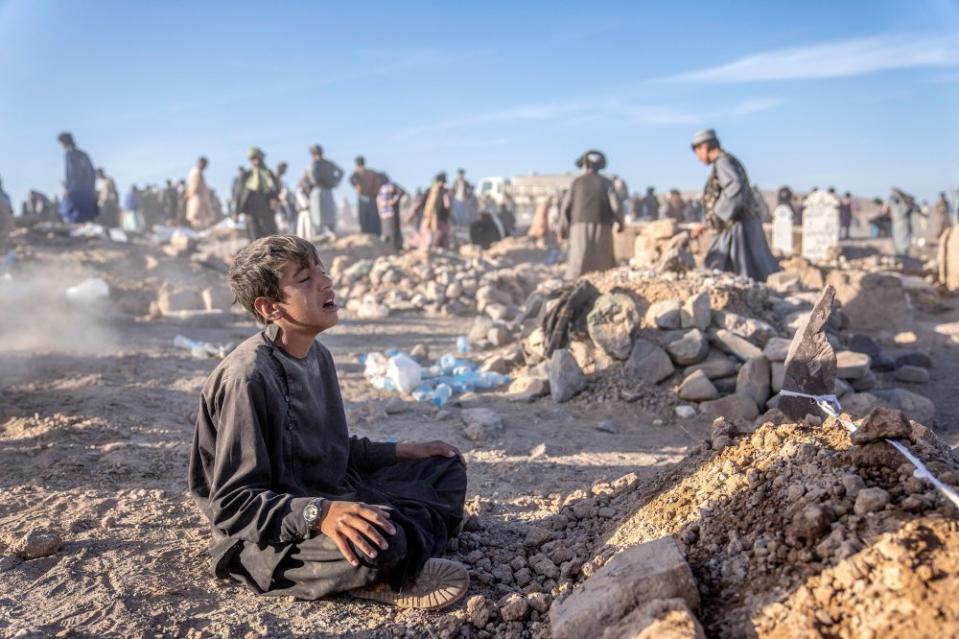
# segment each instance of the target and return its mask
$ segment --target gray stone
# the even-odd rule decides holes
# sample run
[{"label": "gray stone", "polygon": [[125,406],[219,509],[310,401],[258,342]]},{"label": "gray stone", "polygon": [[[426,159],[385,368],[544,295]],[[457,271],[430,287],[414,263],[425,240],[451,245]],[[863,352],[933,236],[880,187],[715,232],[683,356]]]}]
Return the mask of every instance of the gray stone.
[{"label": "gray stone", "polygon": [[661,329],[678,329],[681,325],[681,315],[682,303],[678,300],[665,300],[651,304],[647,312],[647,318],[650,323]]},{"label": "gray stone", "polygon": [[713,379],[711,380],[721,395],[726,395],[735,393],[737,377],[736,375],[726,377]]},{"label": "gray stone", "polygon": [[495,321],[504,321],[510,319],[512,315],[508,306],[504,304],[494,303],[490,303],[485,306],[484,311],[489,317]]},{"label": "gray stone", "polygon": [[733,355],[742,361],[761,356],[762,350],[747,340],[725,329],[716,329],[710,331],[710,337],[717,346],[724,351]]},{"label": "gray stone", "polygon": [[499,609],[501,618],[507,622],[522,621],[526,616],[529,610],[529,606],[525,598],[521,595],[517,593],[510,593],[503,598],[499,603]]},{"label": "gray stone", "polygon": [[463,409],[460,415],[466,425],[466,431],[467,437],[473,441],[483,441],[490,438],[495,434],[503,431],[504,427],[503,419],[499,414],[492,410],[487,408],[471,408],[467,409]]},{"label": "gray stone", "polygon": [[865,376],[869,371],[871,367],[871,358],[865,354],[847,350],[835,353],[836,359],[836,374],[844,379],[851,380],[859,379]]},{"label": "gray stone", "polygon": [[736,375],[738,368],[736,362],[717,351],[714,350],[710,352],[705,360],[699,363],[686,367],[683,372],[686,376],[698,370],[702,370],[709,379],[714,379],[732,376]]},{"label": "gray stone", "polygon": [[549,383],[547,379],[529,376],[521,376],[512,381],[509,388],[508,397],[514,401],[523,401],[528,402],[545,395],[549,394]]},{"label": "gray stone", "polygon": [[784,362],[786,358],[791,343],[790,339],[775,337],[771,337],[763,349],[763,355],[772,362]]},{"label": "gray stone", "polygon": [[509,365],[507,361],[503,356],[495,355],[485,360],[480,368],[480,372],[493,372],[501,374],[506,374],[509,370]]},{"label": "gray stone", "polygon": [[775,361],[771,363],[770,372],[770,385],[773,393],[778,393],[782,390],[785,373],[785,366],[784,362],[777,362]]},{"label": "gray stone", "polygon": [[699,608],[699,595],[694,577],[672,537],[665,537],[629,548],[614,557],[561,602],[554,602],[550,610],[551,635],[555,639],[579,639],[587,637],[601,637],[605,629],[638,607],[658,599],[682,599],[690,610],[697,612]]},{"label": "gray stone", "polygon": [[685,378],[679,387],[678,392],[679,398],[687,401],[703,401],[715,399],[719,397],[719,393],[707,376],[701,371],[695,371]]},{"label": "gray stone", "polygon": [[724,417],[728,419],[752,420],[759,416],[758,408],[754,400],[748,396],[735,393],[715,400],[707,401],[700,403],[700,410],[703,415],[709,418]]},{"label": "gray stone", "polygon": [[504,346],[513,340],[508,329],[503,326],[493,326],[487,333],[486,340],[495,347]]},{"label": "gray stone", "polygon": [[736,393],[748,396],[756,402],[757,408],[763,408],[770,395],[770,380],[771,376],[769,361],[764,357],[757,357],[749,360],[742,365],[737,376]]},{"label": "gray stone", "polygon": [[897,367],[909,365],[914,366],[918,366],[926,368],[933,368],[933,363],[931,357],[925,353],[917,351],[913,351],[911,352],[903,353],[895,357],[895,364]]},{"label": "gray stone", "polygon": [[837,398],[841,398],[854,391],[852,387],[848,382],[838,377],[835,379],[834,392]]},{"label": "gray stone", "polygon": [[712,314],[712,322],[718,329],[725,329],[759,346],[764,346],[770,338],[776,336],[776,329],[766,322],[728,311],[718,311]]},{"label": "gray stone", "polygon": [[601,639],[705,639],[705,634],[701,625],[682,599],[675,598],[671,599],[657,599],[639,606],[617,623],[605,629]]},{"label": "gray stone", "polygon": [[685,300],[682,306],[681,313],[681,328],[696,328],[702,331],[706,330],[710,324],[712,315],[710,299],[707,291],[703,291]]},{"label": "gray stone", "polygon": [[667,342],[666,349],[673,361],[678,365],[685,366],[694,364],[703,361],[709,353],[709,344],[703,333],[698,328],[671,332],[664,335]]},{"label": "gray stone", "polygon": [[876,387],[878,380],[875,374],[870,369],[861,377],[857,379],[849,380],[849,382],[855,391],[859,392],[871,390]]},{"label": "gray stone", "polygon": [[22,559],[27,560],[45,557],[53,554],[59,550],[62,545],[62,540],[56,532],[38,529],[33,529],[14,543],[11,549],[14,554]]},{"label": "gray stone", "polygon": [[596,299],[591,310],[587,316],[587,329],[590,337],[595,344],[609,355],[617,359],[624,360],[629,357],[632,347],[632,337],[639,324],[639,315],[634,301],[628,296],[621,294],[605,294]]},{"label": "gray stone", "polygon": [[847,341],[847,346],[849,350],[867,355],[873,360],[878,359],[881,355],[881,347],[871,336],[860,333],[855,333],[848,336]]},{"label": "gray stone", "polygon": [[771,274],[767,277],[766,284],[769,288],[782,293],[790,291],[799,287],[800,283],[800,274],[794,271],[781,271]]},{"label": "gray stone", "polygon": [[890,405],[902,411],[913,420],[925,426],[932,426],[935,415],[935,403],[925,397],[902,388],[884,390],[876,390],[871,392]]},{"label": "gray stone", "polygon": [[[836,370],[836,361],[833,349],[826,336],[825,331],[832,309],[836,291],[830,286],[825,286],[813,309],[798,329],[790,347],[785,363],[785,371],[783,388],[793,391],[817,395],[831,394],[835,386]],[[787,396],[780,399],[778,407],[788,418],[801,421],[810,410],[810,403],[808,399]]]},{"label": "gray stone", "polygon": [[548,373],[551,398],[558,403],[565,402],[586,388],[587,383],[586,378],[577,362],[568,349],[557,349],[553,353],[549,362]]},{"label": "gray stone", "polygon": [[662,348],[649,340],[637,339],[633,345],[631,354],[626,364],[626,368],[629,373],[652,384],[658,383],[673,374],[674,368],[671,359]]},{"label": "gray stone", "polygon": [[895,370],[894,377],[900,381],[910,383],[927,383],[930,379],[929,371],[925,368],[919,366],[907,365],[903,365]]},{"label": "gray stone", "polygon": [[696,409],[692,406],[686,405],[678,405],[673,409],[676,416],[682,419],[687,419],[695,416],[697,413]]},{"label": "gray stone", "polygon": [[485,342],[490,329],[494,326],[493,320],[486,316],[479,315],[474,318],[473,323],[467,335],[468,343],[475,345]]},{"label": "gray stone", "polygon": [[856,497],[854,508],[854,512],[858,515],[863,515],[881,510],[890,502],[890,494],[882,488],[874,487],[872,488],[864,488],[859,491]]}]

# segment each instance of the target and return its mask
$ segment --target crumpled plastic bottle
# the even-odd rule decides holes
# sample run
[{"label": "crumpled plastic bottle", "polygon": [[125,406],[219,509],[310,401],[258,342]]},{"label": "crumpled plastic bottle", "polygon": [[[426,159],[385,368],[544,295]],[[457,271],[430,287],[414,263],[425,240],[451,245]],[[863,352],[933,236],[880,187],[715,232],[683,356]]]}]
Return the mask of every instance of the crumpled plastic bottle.
[{"label": "crumpled plastic bottle", "polygon": [[434,406],[441,407],[445,405],[448,402],[452,395],[452,388],[448,385],[444,383],[440,383],[434,390],[432,396],[431,401]]}]

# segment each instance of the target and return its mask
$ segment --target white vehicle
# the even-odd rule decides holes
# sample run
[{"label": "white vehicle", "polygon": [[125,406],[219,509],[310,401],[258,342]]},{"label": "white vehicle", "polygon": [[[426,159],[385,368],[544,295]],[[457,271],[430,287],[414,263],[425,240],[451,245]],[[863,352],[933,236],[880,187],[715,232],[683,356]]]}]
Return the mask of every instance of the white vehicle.
[{"label": "white vehicle", "polygon": [[511,178],[498,176],[481,178],[477,188],[477,198],[481,203],[488,198],[498,206],[511,202],[518,223],[527,222],[526,218],[531,216],[538,200],[548,197],[561,198],[563,194],[570,186],[577,175],[569,173],[557,175],[542,175],[532,174],[515,176]]}]

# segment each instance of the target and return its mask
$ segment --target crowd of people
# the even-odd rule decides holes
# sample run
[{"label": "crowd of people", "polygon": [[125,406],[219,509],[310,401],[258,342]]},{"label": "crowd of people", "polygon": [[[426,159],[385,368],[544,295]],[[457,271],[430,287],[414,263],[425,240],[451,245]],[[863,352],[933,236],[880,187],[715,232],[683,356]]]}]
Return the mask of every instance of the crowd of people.
[{"label": "crowd of people", "polygon": [[[131,185],[122,201],[116,182],[103,168],[95,168],[89,154],[78,148],[70,132],[57,136],[65,157],[63,192],[53,198],[31,189],[19,212],[25,222],[64,220],[73,224],[94,221],[104,226],[144,232],[160,225],[204,230],[229,219],[254,239],[285,232],[306,239],[339,232],[354,223],[353,208],[346,199],[338,208],[333,194],[347,174],[317,143],[309,147],[307,166],[292,188],[287,180],[289,164],[280,161],[272,170],[262,148],[250,148],[246,165],[239,165],[225,205],[206,181],[207,158],[199,157],[184,180],[166,180],[164,185]],[[699,132],[693,139],[694,154],[712,170],[701,196],[686,197],[675,187],[662,198],[651,185],[644,194],[630,193],[623,177],[602,175],[608,161],[603,153],[592,149],[575,160],[582,174],[566,189],[532,198],[532,216],[527,235],[545,242],[568,241],[568,276],[609,268],[614,264],[613,230],[632,223],[668,219],[713,231],[717,235],[705,261],[707,266],[741,273],[760,280],[778,268],[761,226],[773,217],[763,195],[749,180],[741,163],[721,147],[712,129]],[[428,187],[408,191],[383,171],[369,167],[364,156],[356,156],[348,181],[354,192],[358,232],[380,237],[394,248],[449,249],[460,236],[484,247],[517,231],[516,207],[508,192],[496,200],[487,194],[480,197],[462,168],[450,184],[445,171],[436,174]],[[951,205],[944,191],[933,205],[920,204],[904,190],[894,187],[886,201],[875,200],[879,214],[867,221],[871,237],[892,236],[896,254],[907,256],[918,228],[916,217],[923,217],[926,238],[933,242],[952,222]],[[807,198],[820,190],[816,186],[803,198],[784,185],[776,195],[775,210],[789,215],[793,224],[801,226]],[[859,203],[848,190],[841,196],[831,187],[826,191],[838,201],[840,239],[850,239],[853,220],[859,218]],[[13,205],[0,184],[0,234],[13,225]]]}]

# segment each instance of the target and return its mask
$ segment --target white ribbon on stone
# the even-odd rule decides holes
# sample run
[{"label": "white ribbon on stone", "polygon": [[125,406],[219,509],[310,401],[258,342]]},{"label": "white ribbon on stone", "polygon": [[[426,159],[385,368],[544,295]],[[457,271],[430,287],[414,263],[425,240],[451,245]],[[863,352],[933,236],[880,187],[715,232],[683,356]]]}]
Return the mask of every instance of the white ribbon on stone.
[{"label": "white ribbon on stone", "polygon": [[[910,462],[915,466],[914,476],[928,481],[959,509],[959,494],[950,486],[939,480],[907,446],[897,439],[885,438],[883,439],[892,446]],[[839,413],[843,409],[838,399],[834,394],[822,395],[815,395],[782,389],[780,395],[785,396],[809,399],[828,415],[834,418],[851,433],[855,432],[858,428],[850,421],[842,418]]]}]

